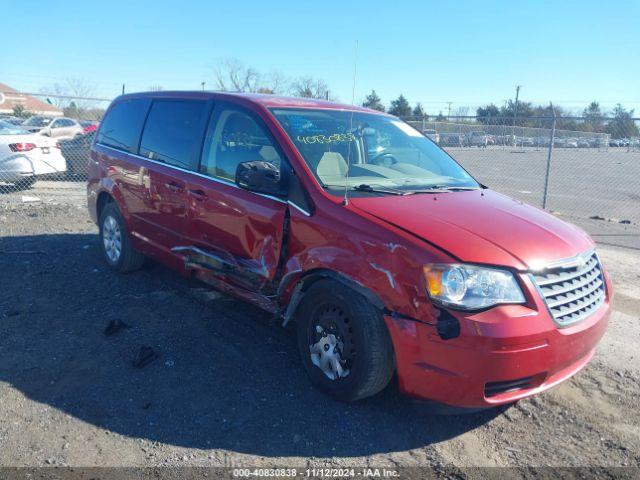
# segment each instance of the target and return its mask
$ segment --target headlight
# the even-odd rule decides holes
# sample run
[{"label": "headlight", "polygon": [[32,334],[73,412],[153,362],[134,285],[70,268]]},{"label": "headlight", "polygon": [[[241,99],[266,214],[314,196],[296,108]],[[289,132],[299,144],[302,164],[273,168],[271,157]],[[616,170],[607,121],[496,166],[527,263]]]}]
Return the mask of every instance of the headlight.
[{"label": "headlight", "polygon": [[427,282],[429,296],[435,301],[443,305],[468,310],[473,310],[487,308],[498,304],[513,303],[525,303],[525,298],[516,280],[511,272],[503,270],[462,264],[429,264],[424,267],[424,271]]}]

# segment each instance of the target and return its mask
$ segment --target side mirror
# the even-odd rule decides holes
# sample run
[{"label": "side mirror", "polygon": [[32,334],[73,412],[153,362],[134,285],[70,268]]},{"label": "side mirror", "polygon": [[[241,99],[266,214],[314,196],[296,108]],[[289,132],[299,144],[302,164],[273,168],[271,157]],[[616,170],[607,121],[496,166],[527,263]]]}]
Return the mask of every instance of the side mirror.
[{"label": "side mirror", "polygon": [[286,186],[282,178],[280,170],[277,166],[269,162],[259,160],[257,161],[249,161],[240,163],[236,169],[235,182],[240,187],[255,192],[273,195],[282,195],[286,193]]}]

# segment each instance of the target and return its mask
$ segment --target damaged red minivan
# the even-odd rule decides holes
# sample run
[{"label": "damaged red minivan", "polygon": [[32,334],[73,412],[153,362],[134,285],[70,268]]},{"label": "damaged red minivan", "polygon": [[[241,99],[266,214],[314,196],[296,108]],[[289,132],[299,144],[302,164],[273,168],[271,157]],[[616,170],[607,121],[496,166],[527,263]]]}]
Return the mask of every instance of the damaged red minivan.
[{"label": "damaged red minivan", "polygon": [[105,260],[111,268],[124,273],[139,268],[146,256],[281,316],[284,324],[295,321],[301,359],[312,383],[336,398],[352,402],[375,394],[384,388],[396,373],[401,392],[455,407],[479,408],[508,403],[541,392],[567,379],[587,364],[606,328],[612,297],[611,283],[587,233],[551,215],[482,186],[434,142],[396,117],[368,109],[321,101],[261,95],[196,92],[153,92],[119,96],[110,106],[97,132],[89,165],[88,202],[91,217],[98,223]]}]

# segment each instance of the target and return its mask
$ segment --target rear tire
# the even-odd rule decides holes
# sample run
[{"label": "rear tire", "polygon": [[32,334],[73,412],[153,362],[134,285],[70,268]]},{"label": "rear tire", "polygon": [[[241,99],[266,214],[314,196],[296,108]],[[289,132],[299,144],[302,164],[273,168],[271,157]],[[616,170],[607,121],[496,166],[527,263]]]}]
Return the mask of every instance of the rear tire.
[{"label": "rear tire", "polygon": [[105,205],[100,215],[99,226],[99,233],[100,241],[105,260],[110,268],[121,273],[126,273],[140,269],[144,263],[145,257],[139,252],[132,247],[129,235],[122,215],[115,201]]},{"label": "rear tire", "polygon": [[303,364],[312,383],[321,390],[338,400],[350,402],[360,400],[377,394],[389,384],[395,369],[394,351],[389,333],[379,310],[358,293],[346,288],[344,284],[330,280],[321,280],[312,285],[305,294],[296,314],[298,339],[298,344]]}]

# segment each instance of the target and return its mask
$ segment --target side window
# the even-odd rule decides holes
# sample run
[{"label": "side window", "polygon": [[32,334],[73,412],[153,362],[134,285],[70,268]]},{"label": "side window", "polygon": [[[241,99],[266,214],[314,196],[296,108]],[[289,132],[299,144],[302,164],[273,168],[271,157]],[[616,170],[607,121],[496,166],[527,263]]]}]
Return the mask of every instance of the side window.
[{"label": "side window", "polygon": [[96,142],[100,144],[120,150],[136,153],[143,123],[147,113],[150,101],[149,99],[139,98],[135,99],[124,100],[114,105],[108,112],[101,123]]},{"label": "side window", "polygon": [[59,128],[63,126],[62,122],[64,121],[59,119],[57,120],[56,120],[51,124],[51,128]]},{"label": "side window", "polygon": [[237,167],[241,162],[261,160],[269,162],[281,168],[281,156],[268,135],[262,122],[239,108],[228,107],[222,110],[217,116],[217,121],[210,124],[202,156],[201,172],[213,176],[234,181]]},{"label": "side window", "polygon": [[208,109],[206,102],[190,100],[154,100],[144,128],[140,145],[140,155],[151,159],[160,161],[183,168],[193,170],[197,169],[197,155],[201,141],[204,121]]}]

